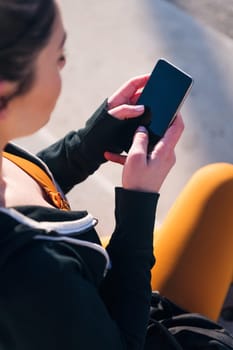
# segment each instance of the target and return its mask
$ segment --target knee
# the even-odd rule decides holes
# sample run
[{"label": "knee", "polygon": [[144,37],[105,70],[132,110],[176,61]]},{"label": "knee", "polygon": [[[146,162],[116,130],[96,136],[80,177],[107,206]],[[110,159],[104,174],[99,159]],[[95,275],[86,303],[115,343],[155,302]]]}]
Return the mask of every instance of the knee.
[{"label": "knee", "polygon": [[192,189],[192,193],[203,198],[216,197],[216,198],[227,195],[227,198],[229,195],[232,199],[233,191],[233,165],[229,163],[214,163],[205,166],[201,168],[193,175],[188,184],[188,189]]},{"label": "knee", "polygon": [[214,186],[219,187],[219,186],[233,182],[233,164],[227,163],[212,163],[214,164],[209,164],[205,166],[204,166],[195,172],[191,179],[191,180],[196,181],[200,184],[202,184],[208,187],[209,186]]},{"label": "knee", "polygon": [[233,165],[226,163],[214,163],[201,168],[196,172],[194,174],[178,197],[168,214],[163,226],[167,228],[170,224],[174,228],[174,223],[179,226],[179,230],[193,230],[201,224],[206,223],[208,231],[208,225],[216,224],[221,225],[229,223],[232,226],[232,213],[233,191]]}]

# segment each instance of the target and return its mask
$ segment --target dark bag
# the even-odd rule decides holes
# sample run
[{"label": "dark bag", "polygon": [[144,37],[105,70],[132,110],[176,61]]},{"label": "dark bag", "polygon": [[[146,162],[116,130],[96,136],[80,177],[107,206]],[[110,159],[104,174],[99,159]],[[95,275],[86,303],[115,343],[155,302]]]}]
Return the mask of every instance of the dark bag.
[{"label": "dark bag", "polygon": [[147,350],[194,350],[198,349],[205,350],[233,350],[233,336],[218,324],[209,320],[205,317],[194,313],[189,313],[180,308],[176,305],[160,295],[159,293],[153,292],[152,297],[150,319],[148,327],[146,341],[144,349]]}]

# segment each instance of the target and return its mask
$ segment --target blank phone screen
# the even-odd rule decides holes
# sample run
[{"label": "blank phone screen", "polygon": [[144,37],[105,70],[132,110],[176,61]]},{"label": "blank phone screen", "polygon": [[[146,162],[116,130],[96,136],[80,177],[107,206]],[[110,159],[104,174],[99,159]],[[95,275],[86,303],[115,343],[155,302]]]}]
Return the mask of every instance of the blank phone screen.
[{"label": "blank phone screen", "polygon": [[141,104],[145,105],[147,113],[149,113],[150,122],[149,127],[152,133],[157,136],[162,137],[173,119],[177,113],[186,95],[192,84],[192,78],[188,75],[165,60],[159,60],[154,69],[142,93],[137,102],[137,104]]}]

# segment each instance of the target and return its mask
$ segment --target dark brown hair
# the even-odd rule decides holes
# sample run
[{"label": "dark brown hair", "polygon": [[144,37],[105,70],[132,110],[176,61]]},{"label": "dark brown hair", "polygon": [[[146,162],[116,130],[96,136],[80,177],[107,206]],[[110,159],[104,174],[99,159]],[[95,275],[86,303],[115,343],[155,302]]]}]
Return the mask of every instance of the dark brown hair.
[{"label": "dark brown hair", "polygon": [[18,83],[18,88],[13,96],[8,97],[8,100],[29,90],[33,82],[34,76],[34,63],[38,54],[46,45],[50,37],[56,16],[56,8],[54,0],[0,0],[0,81],[9,81]]}]

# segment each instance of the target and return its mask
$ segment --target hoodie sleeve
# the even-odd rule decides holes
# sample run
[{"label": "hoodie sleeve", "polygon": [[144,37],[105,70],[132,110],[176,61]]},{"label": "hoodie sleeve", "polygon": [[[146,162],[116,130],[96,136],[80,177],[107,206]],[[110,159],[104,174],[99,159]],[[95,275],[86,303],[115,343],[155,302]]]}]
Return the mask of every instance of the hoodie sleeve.
[{"label": "hoodie sleeve", "polygon": [[155,263],[155,259],[153,253],[153,236],[155,215],[157,203],[159,196],[157,193],[148,193],[125,190],[121,188],[116,188],[116,208],[115,212],[116,220],[116,227],[114,232],[107,247],[108,252],[111,260],[112,266],[101,286],[101,294],[110,314],[121,328],[126,337],[127,349],[143,349],[144,342],[148,321],[151,297],[151,269]]},{"label": "hoodie sleeve", "polygon": [[118,153],[129,150],[134,133],[141,120],[141,117],[127,120],[119,120],[108,114],[107,107],[107,100],[104,102],[87,122],[84,128],[77,131],[70,131],[65,137],[49,147],[39,152],[38,156],[46,163],[64,192],[67,193],[73,186],[87,178],[91,174],[95,172],[102,163],[106,162],[104,155],[105,150]]}]

